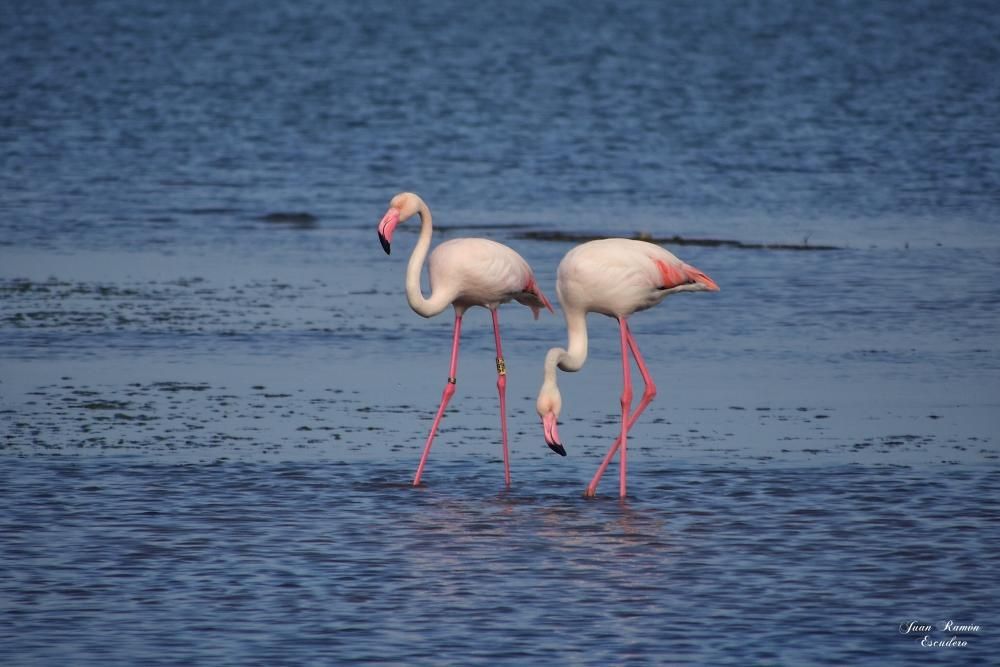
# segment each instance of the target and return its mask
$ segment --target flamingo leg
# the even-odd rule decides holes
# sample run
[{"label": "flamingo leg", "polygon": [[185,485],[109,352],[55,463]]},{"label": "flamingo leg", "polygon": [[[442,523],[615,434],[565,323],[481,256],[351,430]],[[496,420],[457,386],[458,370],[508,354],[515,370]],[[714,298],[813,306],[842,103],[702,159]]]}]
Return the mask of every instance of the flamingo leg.
[{"label": "flamingo leg", "polygon": [[[645,385],[644,392],[638,405],[628,420],[628,428],[631,429],[641,414],[655,397],[657,393],[657,389],[636,343],[626,322],[625,326],[628,339],[628,346],[636,361]],[[605,470],[623,442],[620,435],[613,444],[604,458],[594,477],[588,486],[585,495],[592,498],[596,493],[597,486]]]},{"label": "flamingo leg", "polygon": [[443,393],[441,401],[425,445],[413,482],[414,487],[419,485],[421,476],[440,422],[447,406],[455,391],[457,367],[462,315],[456,311],[453,336],[453,340],[449,374]]},{"label": "flamingo leg", "polygon": [[623,375],[623,391],[620,399],[622,412],[622,429],[620,437],[620,498],[626,498],[627,456],[627,440],[629,415],[633,393],[631,379],[631,361],[628,354],[628,331],[626,322],[624,318],[620,318],[620,333]]},{"label": "flamingo leg", "polygon": [[511,484],[508,444],[508,433],[506,415],[506,371],[505,362],[502,351],[497,309],[492,311],[493,326],[496,346],[496,360],[498,377],[497,381],[500,409],[500,419],[502,435],[502,447],[504,467],[505,483],[508,488]]}]

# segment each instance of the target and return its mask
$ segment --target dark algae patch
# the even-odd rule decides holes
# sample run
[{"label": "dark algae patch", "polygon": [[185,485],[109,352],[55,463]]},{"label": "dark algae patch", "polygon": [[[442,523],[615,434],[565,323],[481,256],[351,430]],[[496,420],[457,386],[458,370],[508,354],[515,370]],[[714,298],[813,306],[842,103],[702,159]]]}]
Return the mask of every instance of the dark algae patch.
[{"label": "dark algae patch", "polygon": [[268,223],[288,225],[299,228],[312,228],[318,223],[318,217],[308,212],[272,212],[261,216],[259,219]]},{"label": "dark algae patch", "polygon": [[[750,250],[830,251],[843,249],[838,246],[810,244],[806,241],[800,244],[780,243],[766,243],[746,242],[729,239],[697,238],[687,238],[676,235],[668,237],[656,237],[644,232],[636,232],[628,238],[666,245],[745,249]],[[580,243],[606,238],[608,234],[599,234],[588,232],[567,232],[555,230],[517,232],[513,235],[517,238],[531,240]]]}]

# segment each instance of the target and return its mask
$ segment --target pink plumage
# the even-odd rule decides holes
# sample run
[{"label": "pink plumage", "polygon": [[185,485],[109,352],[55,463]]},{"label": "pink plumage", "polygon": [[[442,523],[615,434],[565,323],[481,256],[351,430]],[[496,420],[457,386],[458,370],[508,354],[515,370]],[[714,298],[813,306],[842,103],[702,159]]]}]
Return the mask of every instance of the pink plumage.
[{"label": "pink plumage", "polygon": [[530,266],[520,255],[507,246],[488,239],[478,238],[459,238],[442,243],[431,253],[428,263],[429,280],[432,292],[441,291],[442,299],[449,299],[453,306],[464,308],[479,305],[494,311],[501,303],[515,300],[531,308],[536,320],[542,308],[552,309],[548,301],[538,289]]}]

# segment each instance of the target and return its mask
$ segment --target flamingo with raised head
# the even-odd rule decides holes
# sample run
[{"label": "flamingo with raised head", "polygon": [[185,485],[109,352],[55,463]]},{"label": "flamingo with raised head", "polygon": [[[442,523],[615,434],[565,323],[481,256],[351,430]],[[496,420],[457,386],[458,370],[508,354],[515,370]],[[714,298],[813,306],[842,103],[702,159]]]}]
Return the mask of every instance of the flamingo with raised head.
[{"label": "flamingo with raised head", "polygon": [[[619,496],[626,497],[627,455],[627,432],[656,395],[656,387],[627,323],[629,315],[658,304],[669,294],[687,291],[719,291],[717,284],[703,272],[685,263],[666,250],[649,242],[623,239],[604,239],[585,243],[570,250],[560,262],[557,273],[557,294],[565,316],[568,338],[567,349],[553,348],[548,351],[544,364],[544,379],[535,405],[542,420],[545,442],[556,452],[565,456],[565,448],[560,442],[556,425],[563,403],[557,384],[556,367],[568,372],[578,371],[585,362],[588,350],[586,314],[592,312],[616,318],[619,322],[624,386],[621,398],[622,419],[620,434],[607,453],[586,490],[585,496],[594,497],[600,479],[616,452],[620,451],[620,471]],[[644,394],[634,412],[630,415],[632,396],[630,349],[645,384]]]},{"label": "flamingo with raised head", "polygon": [[531,308],[536,320],[542,307],[554,312],[550,303],[538,287],[530,266],[520,255],[505,245],[484,238],[461,238],[443,242],[429,255],[428,270],[431,293],[429,298],[424,298],[421,287],[421,275],[432,237],[432,216],[425,202],[416,194],[404,192],[396,195],[378,226],[378,235],[385,253],[390,254],[392,237],[397,225],[418,214],[421,220],[420,235],[407,265],[405,285],[409,306],[422,317],[433,317],[452,305],[455,313],[450,369],[440,404],[424,447],[413,482],[414,487],[419,484],[431,446],[444,412],[456,388],[459,345],[462,318],[468,307],[481,306],[491,311],[496,349],[497,385],[499,396],[505,485],[511,484],[505,402],[506,366],[502,351],[497,309],[500,304],[514,300]]}]

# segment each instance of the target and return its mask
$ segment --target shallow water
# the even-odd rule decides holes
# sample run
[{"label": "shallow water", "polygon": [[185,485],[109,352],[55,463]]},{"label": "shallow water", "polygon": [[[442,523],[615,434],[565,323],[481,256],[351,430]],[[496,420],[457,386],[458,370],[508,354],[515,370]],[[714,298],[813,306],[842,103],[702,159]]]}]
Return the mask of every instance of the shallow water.
[{"label": "shallow water", "polygon": [[[873,660],[900,665],[937,659],[896,628],[902,619],[938,620],[938,600],[949,600],[949,618],[979,618],[995,598],[997,471],[960,470],[942,474],[899,467],[745,470],[646,466],[634,475],[634,498],[623,504],[611,499],[583,500],[573,475],[531,462],[521,472],[546,483],[499,491],[496,467],[472,460],[436,467],[448,479],[415,491],[401,482],[408,471],[396,463],[277,463],[153,464],[136,457],[20,461],[4,472],[5,598],[15,606],[8,614],[6,652],[34,663],[267,664],[312,661],[454,664],[524,663],[558,659],[560,663],[851,664]],[[991,660],[993,640],[970,635],[968,648],[956,649],[965,665]]]},{"label": "shallow water", "polygon": [[[588,3],[571,12],[552,2],[477,10],[458,3],[212,3],[141,9],[110,0],[79,9],[36,4],[0,9],[0,161],[0,569],[0,656],[5,664],[539,664],[997,664],[998,432],[1000,425],[1000,201],[992,177],[1000,168],[997,18],[990,4],[861,4]],[[400,226],[390,258],[379,248],[374,229],[392,193],[418,190],[434,211],[438,239],[481,234],[511,244],[534,266],[541,288],[554,298],[555,266],[573,243],[529,238],[529,232],[732,239],[751,246],[673,246],[723,287],[718,294],[680,295],[630,321],[660,392],[630,436],[629,497],[619,502],[613,465],[594,501],[581,493],[617,432],[621,374],[616,326],[592,316],[590,356],[583,371],[562,375],[564,460],[545,448],[534,406],[544,351],[565,339],[561,318],[509,305],[500,310],[507,368],[513,487],[502,487],[492,333],[484,310],[465,317],[458,387],[419,489],[408,486],[446,376],[451,318],[420,319],[406,307],[401,283],[416,225]],[[980,625],[963,647],[929,648],[898,630],[903,621],[935,624],[930,639],[948,639],[944,621]],[[813,250],[763,250],[754,244],[805,245]]]}]

